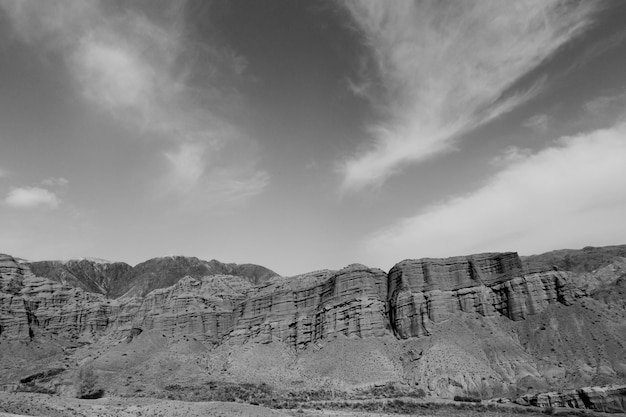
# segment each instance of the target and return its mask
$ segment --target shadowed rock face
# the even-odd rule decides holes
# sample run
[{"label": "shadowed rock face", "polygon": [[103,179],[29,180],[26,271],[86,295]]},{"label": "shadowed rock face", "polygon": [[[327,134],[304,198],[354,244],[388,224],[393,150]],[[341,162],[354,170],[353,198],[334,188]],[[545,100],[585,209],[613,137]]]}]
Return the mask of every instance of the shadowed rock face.
[{"label": "shadowed rock face", "polygon": [[251,264],[225,264],[215,260],[204,261],[194,257],[169,256],[167,257],[154,258],[135,266],[127,278],[123,281],[119,281],[111,290],[111,297],[128,296],[143,296],[156,289],[168,287],[173,285],[186,275],[195,278],[212,275],[230,275],[244,277],[254,284],[261,284],[267,282],[270,278],[279,275],[264,267]]},{"label": "shadowed rock face", "polygon": [[128,264],[121,262],[101,262],[85,259],[61,261],[42,261],[29,263],[30,270],[37,276],[44,277],[60,283],[66,283],[74,287],[80,288],[86,291],[106,295],[110,295],[113,288],[123,286],[131,275],[133,268]]}]

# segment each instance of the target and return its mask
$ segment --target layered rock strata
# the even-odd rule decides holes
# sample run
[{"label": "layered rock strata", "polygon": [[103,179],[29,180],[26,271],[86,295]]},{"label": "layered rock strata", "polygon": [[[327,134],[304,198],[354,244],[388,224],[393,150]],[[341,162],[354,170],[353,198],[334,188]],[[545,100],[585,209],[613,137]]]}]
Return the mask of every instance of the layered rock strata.
[{"label": "layered rock strata", "polygon": [[57,334],[64,337],[74,337],[84,332],[101,333],[123,325],[126,319],[130,327],[129,317],[134,315],[134,311],[127,311],[119,301],[108,299],[101,295],[84,291],[66,284],[35,276],[26,265],[19,263],[12,257],[0,254],[0,290],[0,336],[10,339],[27,340],[37,333],[44,332],[52,335]]},{"label": "layered rock strata", "polygon": [[[355,263],[337,272],[324,273],[317,275],[295,277],[285,284],[271,284],[260,289],[258,293],[239,305],[235,312],[236,324],[230,338],[234,340],[240,340],[255,336],[261,336],[265,341],[280,340],[298,348],[320,339],[335,335],[362,337],[382,336],[388,328],[388,323],[386,274],[382,270],[369,268]],[[306,285],[307,281],[313,284]]]},{"label": "layered rock strata", "polygon": [[352,265],[337,272],[328,271],[289,279],[281,278],[262,286],[253,286],[247,279],[231,276],[212,276],[199,279],[187,277],[171,287],[154,291],[146,296],[133,321],[133,326],[148,330],[157,329],[168,335],[187,334],[201,340],[217,343],[226,338],[231,343],[241,343],[252,338],[262,342],[277,340],[285,342],[295,348],[303,347],[314,341],[337,334],[359,337],[382,336],[388,327],[386,303],[386,276],[383,271],[359,265]]},{"label": "layered rock strata", "polygon": [[551,392],[524,396],[516,400],[517,403],[524,405],[530,405],[540,407],[566,407],[582,409],[591,409],[604,412],[621,413],[626,412],[626,385],[609,385],[611,386],[589,387],[585,387],[580,389],[563,392]]},{"label": "layered rock strata", "polygon": [[558,302],[569,305],[573,297],[567,274],[556,271],[538,272],[524,275],[521,261],[516,253],[486,253],[465,257],[457,257],[442,259],[432,259],[406,260],[395,265],[388,274],[388,297],[391,325],[396,335],[401,338],[429,335],[431,326],[448,318],[451,314],[459,311],[477,313],[487,317],[502,315],[516,321],[541,311],[550,304]]},{"label": "layered rock strata", "polygon": [[[166,334],[190,334],[200,339],[217,343],[225,337],[234,342],[255,338],[284,341],[296,348],[336,334],[359,337],[380,336],[391,328],[400,339],[428,335],[431,327],[460,311],[480,314],[489,317],[500,315],[519,321],[557,302],[568,304],[573,296],[566,273],[556,271],[539,272],[525,275],[519,258],[515,253],[489,253],[464,257],[433,259],[407,260],[395,265],[387,276],[383,271],[355,264],[338,271],[321,271],[290,278],[264,278],[266,284],[256,285],[248,278],[220,275],[198,278],[187,277],[166,288],[154,290],[144,297],[126,296],[113,300],[65,284],[34,276],[26,266],[7,256],[0,259],[2,294],[0,324],[4,336],[17,338],[30,336],[34,327],[67,334],[77,334],[85,331],[128,330],[132,327],[161,330]],[[204,261],[195,262],[195,258],[184,258],[184,267],[206,268]],[[171,280],[172,271],[167,269],[166,277]],[[182,260],[173,258],[179,266]]]}]

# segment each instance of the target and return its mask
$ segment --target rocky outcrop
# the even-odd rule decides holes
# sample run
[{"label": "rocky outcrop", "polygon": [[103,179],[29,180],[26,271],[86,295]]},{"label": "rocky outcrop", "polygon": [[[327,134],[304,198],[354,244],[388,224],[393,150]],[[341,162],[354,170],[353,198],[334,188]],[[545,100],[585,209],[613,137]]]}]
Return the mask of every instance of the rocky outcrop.
[{"label": "rocky outcrop", "polygon": [[604,412],[621,413],[626,412],[626,385],[609,385],[611,386],[589,387],[562,392],[552,392],[530,395],[526,395],[519,398],[514,402],[524,405],[530,405],[540,407],[566,407],[582,409],[590,409]]},{"label": "rocky outcrop", "polygon": [[[623,361],[626,278],[624,264],[615,262],[583,276],[550,268],[527,268],[515,253],[491,253],[460,257],[401,261],[388,273],[356,263],[338,271],[324,270],[292,277],[281,277],[260,266],[227,264],[184,257],[156,258],[133,267],[106,268],[110,263],[88,260],[34,264],[34,275],[26,264],[7,255],[0,255],[0,341],[46,342],[82,338],[74,345],[101,340],[92,347],[99,352],[117,349],[102,365],[123,368],[131,355],[143,355],[142,344],[158,341],[159,349],[187,341],[212,352],[201,358],[191,355],[183,362],[204,364],[213,374],[248,380],[254,369],[266,376],[275,372],[277,362],[285,366],[280,378],[286,385],[315,376],[320,384],[348,384],[402,381],[444,397],[489,388],[490,392],[544,390],[559,386],[579,386],[624,383],[626,366]],[[354,366],[373,370],[364,383]],[[585,398],[602,395],[590,390]],[[260,360],[256,352],[265,352],[266,360]],[[328,358],[322,368],[320,356]],[[36,275],[49,274],[54,280]]]},{"label": "rocky outcrop", "polygon": [[[445,320],[458,311],[478,313],[486,317],[501,315],[517,321],[543,310],[549,304],[570,302],[572,297],[567,274],[551,271],[523,275],[522,263],[516,253],[488,254],[440,259],[407,260],[395,265],[387,276],[383,271],[355,264],[338,271],[321,271],[290,278],[270,277],[272,271],[249,265],[230,265],[183,257],[156,258],[130,269],[119,264],[96,263],[86,260],[53,264],[34,263],[36,271],[53,271],[58,282],[34,277],[25,265],[5,258],[2,282],[4,311],[21,315],[21,325],[4,323],[3,329],[14,327],[10,334],[24,336],[24,318],[51,331],[67,330],[71,335],[85,330],[98,331],[110,328],[123,329],[132,327],[163,330],[167,334],[188,333],[201,339],[217,342],[227,335],[231,341],[257,337],[267,340],[282,340],[297,348],[334,334],[359,337],[380,336],[391,328],[400,339],[428,335],[431,327]],[[94,279],[81,281],[82,286],[92,285],[107,293],[116,294],[129,287],[119,300],[108,300],[65,283],[70,272]],[[234,271],[240,268],[255,278],[213,274],[214,270]],[[132,274],[130,288],[123,274]],[[181,280],[180,274],[193,273]]]},{"label": "rocky outcrop", "polygon": [[317,340],[336,335],[363,337],[382,336],[388,328],[388,314],[386,300],[386,275],[382,270],[369,268],[355,263],[337,272],[326,271],[297,277],[260,288],[259,292],[240,304],[235,314],[236,322],[234,329],[229,338],[235,341],[255,337],[259,337],[268,342],[274,340],[284,341],[297,348],[303,347]]},{"label": "rocky outcrop", "polygon": [[117,301],[108,299],[102,295],[88,292],[70,285],[35,276],[25,264],[18,263],[14,258],[6,255],[0,255],[0,277],[0,336],[8,339],[19,340],[27,340],[41,333],[66,337],[75,337],[84,332],[101,333],[123,325],[125,316],[134,315],[132,308],[128,311]]},{"label": "rocky outcrop", "polygon": [[464,257],[457,257],[442,259],[432,259],[406,260],[394,266],[388,274],[388,297],[392,327],[398,337],[405,338],[429,335],[431,326],[446,319],[453,313],[459,311],[477,313],[487,317],[502,315],[512,320],[519,320],[543,310],[547,305],[557,302],[569,304],[573,297],[567,274],[555,270],[524,275],[521,262],[516,253],[486,253]]},{"label": "rocky outcrop", "polygon": [[254,286],[247,280],[241,277],[218,275],[197,279],[186,277],[173,286],[153,291],[146,296],[132,325],[149,330],[156,329],[167,335],[183,334],[190,335],[198,339],[218,343],[225,337],[230,343],[242,343],[251,338],[261,342],[282,341],[296,348],[302,348],[315,341],[337,334],[361,337],[382,336],[388,327],[386,303],[386,276],[383,271],[359,265],[352,265],[337,272],[325,271],[292,278],[278,278],[263,286]]},{"label": "rocky outcrop", "polygon": [[187,276],[173,286],[152,291],[141,301],[132,321],[134,328],[145,330],[157,330],[167,336],[188,335],[200,340],[217,343],[234,328],[235,313],[239,304],[243,302],[254,288],[249,281],[241,277],[222,275],[216,275],[197,279]]}]

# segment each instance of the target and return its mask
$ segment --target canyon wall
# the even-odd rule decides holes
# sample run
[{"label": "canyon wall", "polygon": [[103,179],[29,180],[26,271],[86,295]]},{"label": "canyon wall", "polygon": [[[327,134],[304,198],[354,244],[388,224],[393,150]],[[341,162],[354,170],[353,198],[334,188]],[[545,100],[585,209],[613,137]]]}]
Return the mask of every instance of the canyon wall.
[{"label": "canyon wall", "polygon": [[[227,275],[214,275],[196,278],[186,277],[167,287],[154,290],[142,297],[131,291],[116,300],[60,282],[59,267],[36,263],[35,271],[56,271],[56,281],[35,276],[27,266],[6,255],[1,258],[0,330],[5,338],[31,338],[35,330],[75,336],[85,331],[99,333],[107,331],[128,332],[131,328],[156,329],[167,335],[187,334],[204,341],[239,343],[252,338],[268,341],[281,340],[298,349],[335,334],[353,337],[381,336],[391,331],[400,339],[429,335],[432,327],[460,311],[491,317],[500,315],[516,321],[541,311],[553,303],[571,303],[572,290],[566,274],[558,271],[537,272],[524,275],[520,259],[515,253],[489,253],[463,257],[435,259],[406,260],[395,265],[387,275],[381,270],[355,264],[338,271],[320,271],[289,278],[265,277],[257,286],[251,279]],[[84,260],[70,265],[74,271],[87,271],[87,277],[97,276],[105,266],[88,266]],[[205,262],[190,258],[194,268],[205,268]],[[104,264],[118,271],[128,269],[115,264]],[[100,281],[100,287],[114,281]],[[138,268],[140,272],[147,268],[144,264]],[[159,274],[151,268],[149,274]]]},{"label": "canyon wall", "polygon": [[573,298],[572,288],[568,281],[568,274],[556,271],[547,271],[524,274],[520,259],[516,253],[487,253],[470,256],[441,259],[432,259],[406,260],[395,265],[388,274],[388,295],[391,325],[398,337],[403,338],[424,336],[430,333],[430,327],[449,318],[451,314],[459,311],[475,313],[488,317],[501,315],[515,321],[520,320],[544,310],[548,305],[556,303],[569,304]]}]

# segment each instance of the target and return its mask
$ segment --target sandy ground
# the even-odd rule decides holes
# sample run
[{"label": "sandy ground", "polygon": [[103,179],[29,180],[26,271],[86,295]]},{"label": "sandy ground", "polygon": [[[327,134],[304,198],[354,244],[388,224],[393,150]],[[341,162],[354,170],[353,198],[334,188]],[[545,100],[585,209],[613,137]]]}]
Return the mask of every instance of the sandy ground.
[{"label": "sandy ground", "polygon": [[84,400],[39,394],[0,392],[0,417],[29,416],[64,417],[137,417],[141,416],[160,417],[202,417],[206,416],[225,417],[245,416],[266,417],[276,417],[294,415],[262,407],[245,404],[218,402],[186,402],[145,398],[118,398],[114,397],[95,400]]}]

